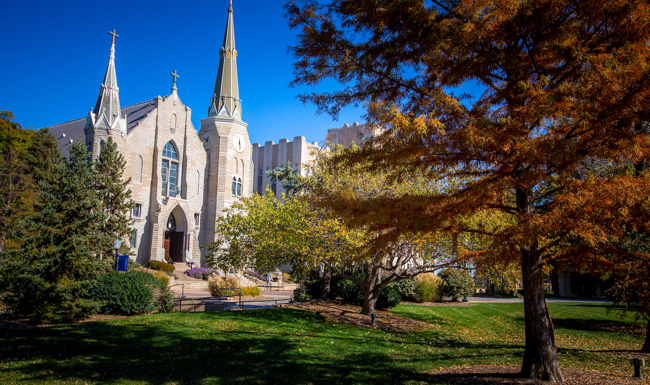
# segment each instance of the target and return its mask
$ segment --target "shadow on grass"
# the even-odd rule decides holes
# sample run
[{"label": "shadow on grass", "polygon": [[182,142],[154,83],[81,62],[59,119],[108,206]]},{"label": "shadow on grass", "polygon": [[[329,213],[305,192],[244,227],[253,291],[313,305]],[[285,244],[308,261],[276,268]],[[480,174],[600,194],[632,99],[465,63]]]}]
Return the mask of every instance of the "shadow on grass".
[{"label": "shadow on grass", "polygon": [[556,330],[565,329],[593,332],[605,332],[620,333],[638,336],[645,336],[646,330],[646,325],[644,324],[619,321],[611,321],[575,318],[560,318],[552,320]]},{"label": "shadow on grass", "polygon": [[[432,366],[458,365],[463,359],[476,360],[475,350],[489,350],[489,356],[518,356],[522,350],[520,346],[496,344],[474,344],[443,338],[435,332],[425,331],[411,334],[391,333],[342,325],[333,325],[317,315],[297,310],[245,312],[181,314],[143,317],[112,323],[98,322],[38,328],[0,330],[0,379],[6,382],[13,380],[23,383],[35,382],[78,381],[98,383],[143,382],[153,384],[175,383],[180,384],[209,383],[299,384],[427,382],[430,375],[421,372]],[[419,350],[394,354],[392,349],[408,344]],[[424,352],[422,345],[440,348],[435,356],[416,352]]]}]

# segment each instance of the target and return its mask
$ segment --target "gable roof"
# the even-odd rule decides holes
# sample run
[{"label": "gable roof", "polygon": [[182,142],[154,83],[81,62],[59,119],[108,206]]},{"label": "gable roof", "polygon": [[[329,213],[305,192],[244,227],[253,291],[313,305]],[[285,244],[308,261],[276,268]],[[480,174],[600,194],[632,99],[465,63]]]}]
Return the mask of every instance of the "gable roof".
[{"label": "gable roof", "polygon": [[[47,127],[57,140],[61,151],[66,158],[69,156],[68,145],[73,141],[85,141],[85,136],[84,129],[87,117],[74,120]],[[147,114],[154,110],[156,103],[154,99],[125,107],[121,109],[122,115],[126,117],[127,121],[127,133],[131,131]]]}]

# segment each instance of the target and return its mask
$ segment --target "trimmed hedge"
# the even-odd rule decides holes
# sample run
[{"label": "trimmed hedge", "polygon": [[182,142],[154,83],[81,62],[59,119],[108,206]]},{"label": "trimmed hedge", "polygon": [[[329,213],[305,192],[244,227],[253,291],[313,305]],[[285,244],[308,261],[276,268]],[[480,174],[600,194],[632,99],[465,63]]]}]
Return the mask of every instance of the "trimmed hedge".
[{"label": "trimmed hedge", "polygon": [[175,267],[171,264],[165,262],[157,261],[152,261],[154,260],[147,262],[147,267],[151,269],[157,270],[165,272],[170,273],[175,271]]}]

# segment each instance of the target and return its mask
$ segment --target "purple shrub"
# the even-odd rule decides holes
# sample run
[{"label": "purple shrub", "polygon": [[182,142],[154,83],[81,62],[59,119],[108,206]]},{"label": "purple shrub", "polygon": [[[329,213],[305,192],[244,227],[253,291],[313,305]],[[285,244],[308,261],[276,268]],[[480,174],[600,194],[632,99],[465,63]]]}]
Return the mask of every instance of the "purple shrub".
[{"label": "purple shrub", "polygon": [[192,278],[207,280],[212,273],[213,271],[210,269],[205,268],[201,267],[194,267],[194,268],[186,270],[184,273],[189,276],[194,277]]}]

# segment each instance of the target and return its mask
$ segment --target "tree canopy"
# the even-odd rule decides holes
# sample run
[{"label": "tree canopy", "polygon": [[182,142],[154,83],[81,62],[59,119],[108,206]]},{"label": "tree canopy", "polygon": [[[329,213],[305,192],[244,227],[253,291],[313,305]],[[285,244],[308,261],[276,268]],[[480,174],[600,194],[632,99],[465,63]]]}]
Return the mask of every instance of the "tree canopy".
[{"label": "tree canopy", "polygon": [[[338,214],[353,217],[355,223],[397,235],[438,231],[441,223],[448,223],[447,231],[484,234],[493,238],[492,247],[474,255],[481,260],[509,261],[521,264],[526,314],[526,344],[521,375],[555,382],[563,379],[557,358],[553,327],[544,301],[543,272],[547,263],[560,261],[590,268],[608,263],[599,246],[625,236],[621,223],[644,227],[648,217],[645,203],[650,186],[648,179],[619,175],[603,178],[578,178],[581,166],[591,159],[638,162],[649,157],[650,141],[645,123],[650,119],[650,56],[647,43],[650,39],[650,4],[639,1],[544,0],[531,2],[510,1],[428,0],[293,0],[285,3],[291,27],[301,29],[292,52],[296,58],[294,85],[315,85],[332,78],[343,85],[336,91],[304,94],[301,99],[334,116],[347,104],[365,105],[369,120],[390,129],[355,152],[343,154],[332,163],[337,167],[362,163],[366,169],[391,171],[395,180],[417,174],[427,176],[432,182],[462,175],[464,183],[449,192],[433,196],[405,196],[401,199],[367,199],[339,194],[332,196]],[[466,224],[463,219],[483,210],[495,210],[513,217],[510,225],[492,232]],[[462,94],[458,91],[468,84],[480,85],[481,94]]]}]

